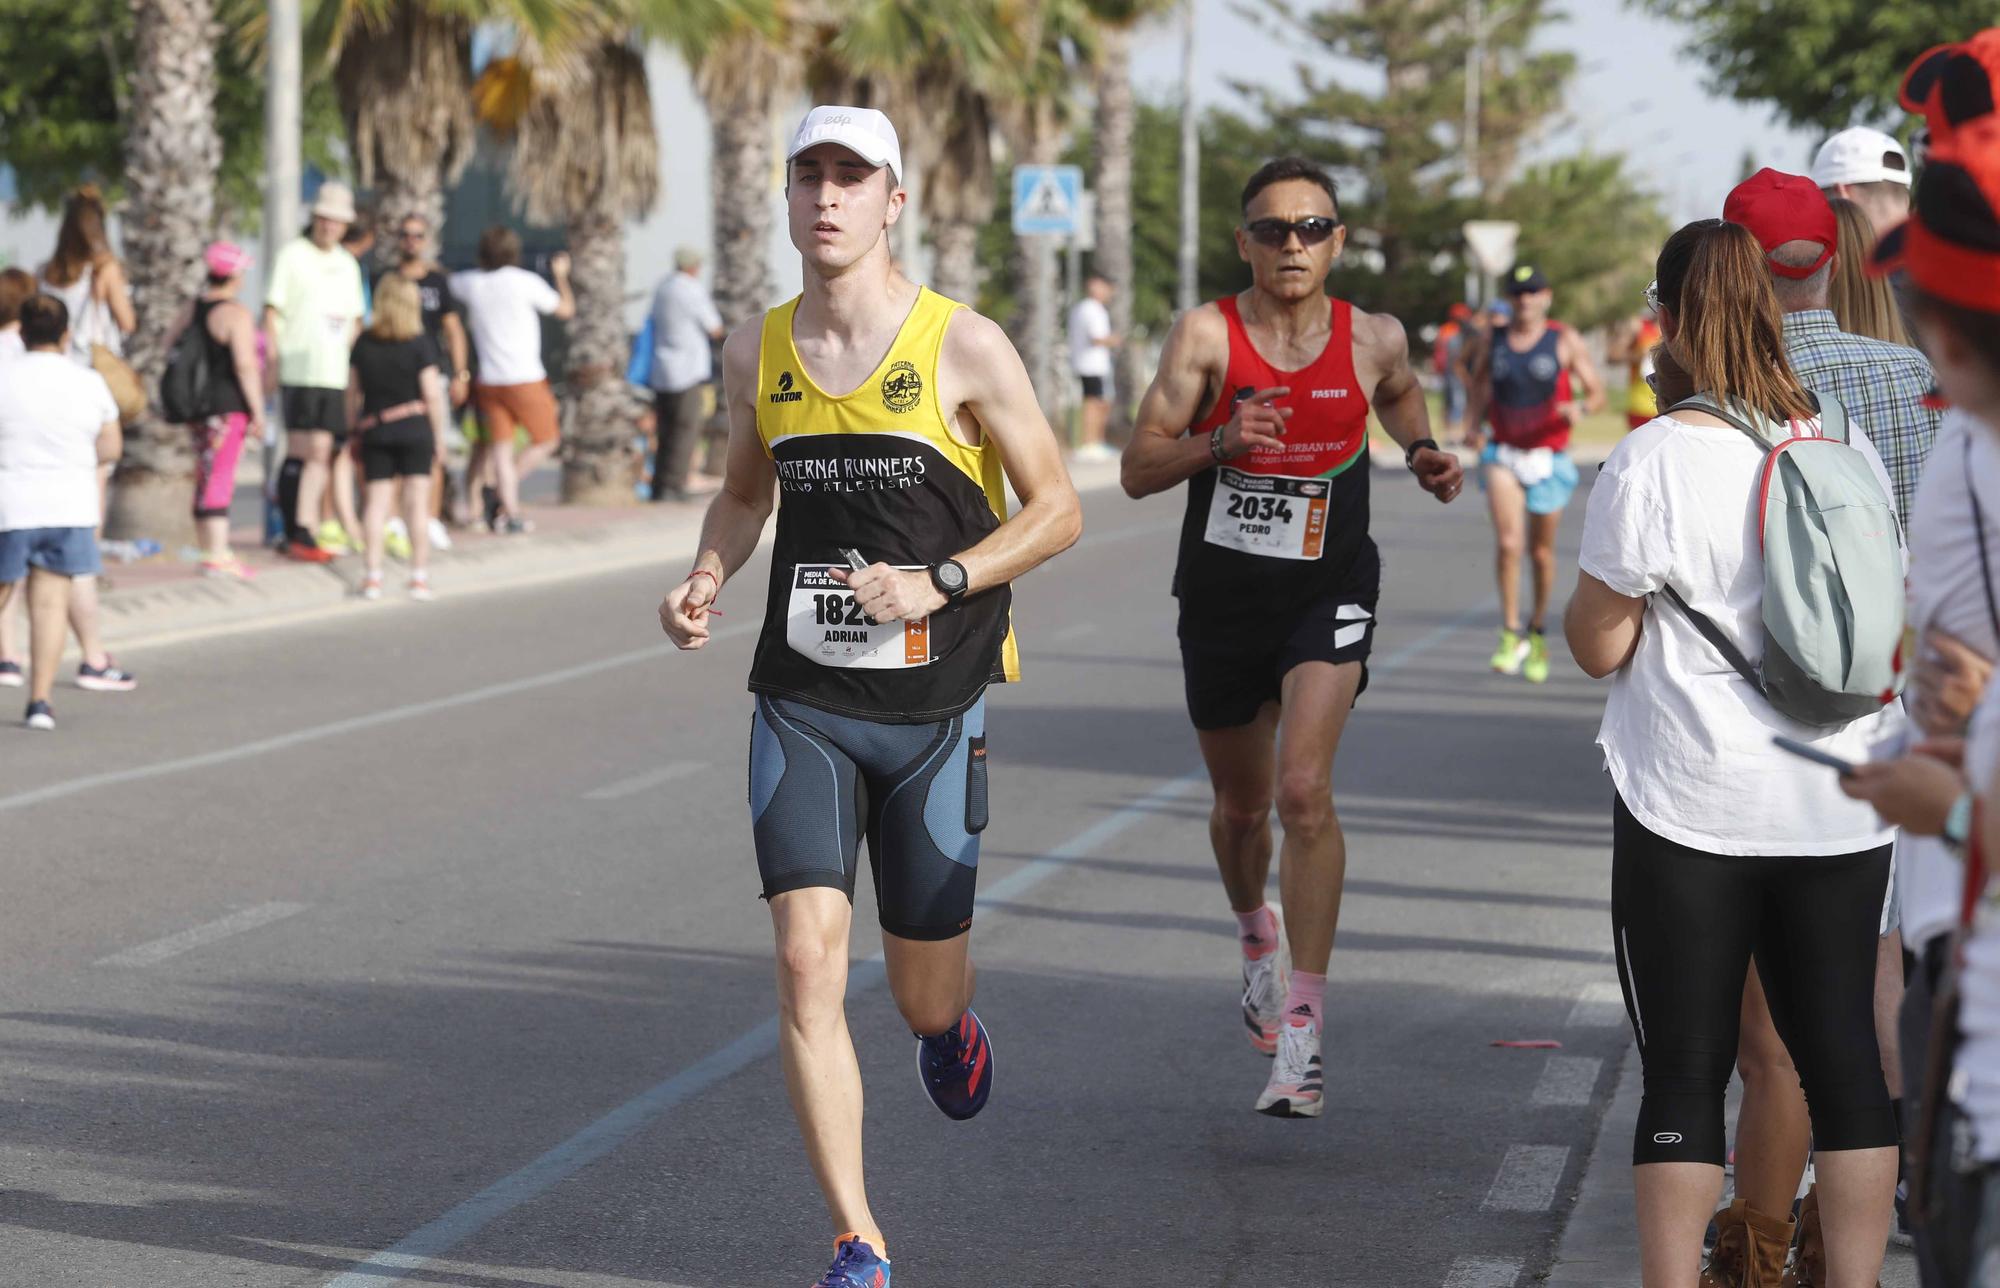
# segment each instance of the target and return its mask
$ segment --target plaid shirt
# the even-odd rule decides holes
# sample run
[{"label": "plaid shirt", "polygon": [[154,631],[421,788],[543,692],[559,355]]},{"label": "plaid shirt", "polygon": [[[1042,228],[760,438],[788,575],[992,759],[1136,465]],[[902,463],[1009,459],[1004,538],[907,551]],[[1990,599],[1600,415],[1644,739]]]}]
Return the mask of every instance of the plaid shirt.
[{"label": "plaid shirt", "polygon": [[1800,382],[1809,389],[1826,391],[1839,401],[1879,453],[1893,483],[1897,514],[1905,520],[1938,429],[1940,413],[1924,407],[1924,400],[1935,388],[1934,372],[1923,354],[1914,349],[1841,331],[1831,310],[1820,309],[1786,313],[1782,322],[1788,357]]}]

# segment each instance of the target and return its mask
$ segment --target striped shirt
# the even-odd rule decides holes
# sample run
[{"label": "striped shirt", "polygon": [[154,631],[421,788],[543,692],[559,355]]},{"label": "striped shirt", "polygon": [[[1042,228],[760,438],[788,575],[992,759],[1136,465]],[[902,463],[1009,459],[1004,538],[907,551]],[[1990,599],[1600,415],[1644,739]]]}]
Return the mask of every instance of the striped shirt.
[{"label": "striped shirt", "polygon": [[1892,480],[1897,514],[1905,523],[1924,466],[1936,436],[1941,414],[1923,404],[1936,385],[1933,371],[1925,355],[1914,349],[1841,331],[1831,310],[1816,309],[1785,313],[1783,323],[1787,355],[1801,383],[1809,389],[1824,391],[1837,399],[1876,448]]}]

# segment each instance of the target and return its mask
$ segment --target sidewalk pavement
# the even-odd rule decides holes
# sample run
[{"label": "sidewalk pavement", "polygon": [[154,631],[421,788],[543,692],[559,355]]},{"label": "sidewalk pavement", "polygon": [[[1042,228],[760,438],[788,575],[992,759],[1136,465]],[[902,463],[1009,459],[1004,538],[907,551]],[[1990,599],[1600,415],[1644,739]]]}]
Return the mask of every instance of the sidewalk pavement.
[{"label": "sidewalk pavement", "polygon": [[[203,577],[196,563],[165,554],[127,564],[107,563],[102,600],[102,634],[111,652],[222,633],[295,623],[335,613],[379,611],[404,599],[405,566],[391,559],[385,566],[384,600],[372,603],[358,598],[364,563],[358,554],[323,565],[295,564],[262,547],[258,530],[239,528],[233,535],[238,554],[255,574],[249,581]],[[431,583],[440,597],[514,589],[650,564],[660,565],[663,594],[694,550],[707,506],[706,498],[692,502],[649,504],[603,509],[528,504],[524,509],[536,531],[522,536],[496,536],[473,530],[453,531],[453,549],[431,555]],[[1116,486],[1118,465],[1114,462],[1072,465],[1072,476],[1079,491]]]},{"label": "sidewalk pavement", "polygon": [[[1556,1260],[1543,1288],[1641,1288],[1630,1158],[1642,1091],[1640,1064],[1636,1047],[1628,1050],[1614,1098],[1604,1118],[1558,1248]],[[1914,1256],[1908,1249],[1891,1245],[1880,1280],[1881,1288],[1919,1288]],[[1733,1141],[1738,1084],[1733,1084],[1729,1108],[1730,1137]]]}]

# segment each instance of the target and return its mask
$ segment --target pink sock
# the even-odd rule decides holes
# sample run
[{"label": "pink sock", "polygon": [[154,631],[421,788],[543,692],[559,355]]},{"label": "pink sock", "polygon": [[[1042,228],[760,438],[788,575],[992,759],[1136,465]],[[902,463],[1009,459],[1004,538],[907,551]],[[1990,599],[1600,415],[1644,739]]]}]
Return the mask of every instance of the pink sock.
[{"label": "pink sock", "polygon": [[1291,973],[1289,987],[1283,1010],[1286,1017],[1292,1017],[1298,1008],[1304,1007],[1314,1023],[1322,1023],[1322,1006],[1327,977],[1324,973],[1316,974],[1295,969]]},{"label": "pink sock", "polygon": [[1257,961],[1277,949],[1277,920],[1267,905],[1261,905],[1251,913],[1235,913],[1239,928],[1239,940],[1246,958]]}]

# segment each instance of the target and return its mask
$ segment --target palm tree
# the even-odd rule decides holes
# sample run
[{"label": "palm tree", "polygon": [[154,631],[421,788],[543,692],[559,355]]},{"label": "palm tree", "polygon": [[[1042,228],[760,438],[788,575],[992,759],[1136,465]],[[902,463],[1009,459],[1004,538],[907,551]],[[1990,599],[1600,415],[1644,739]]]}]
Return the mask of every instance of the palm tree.
[{"label": "palm tree", "polygon": [[1132,180],[1135,113],[1131,71],[1132,30],[1140,21],[1171,8],[1175,0],[1086,0],[1098,25],[1095,140],[1091,184],[1095,199],[1095,243],[1092,266],[1115,287],[1110,306],[1112,331],[1128,341],[1116,351],[1115,397],[1112,406],[1113,428],[1124,429],[1145,377],[1143,353],[1130,341],[1136,290],[1132,244]]},{"label": "palm tree", "polygon": [[[472,157],[476,143],[470,52],[473,5],[435,0],[324,0],[315,13],[315,33],[330,60],[359,183],[375,190],[377,227],[395,227],[407,214],[420,214],[434,230],[442,226],[445,188],[457,180]],[[538,12],[540,7],[523,3],[478,5],[484,9]]]},{"label": "palm tree", "polygon": [[690,33],[679,44],[693,71],[695,86],[707,110],[711,132],[712,294],[725,326],[733,328],[771,306],[776,289],[769,266],[773,208],[770,189],[776,162],[776,104],[779,94],[796,83],[799,71],[799,26],[789,8],[780,8],[764,0],[746,0],[733,6],[721,21]]},{"label": "palm tree", "polygon": [[624,224],[650,211],[660,188],[659,150],[644,59],[629,34],[609,30],[568,56],[542,56],[526,71],[533,88],[516,128],[508,181],[522,212],[533,222],[563,225],[572,259],[577,312],[569,325],[566,380],[574,404],[563,473],[563,500],[585,505],[628,505],[634,503],[637,461],[630,448],[639,424],[641,405],[623,379],[629,341],[623,324],[625,267]]},{"label": "palm tree", "polygon": [[[124,241],[138,319],[127,354],[148,389],[154,388],[165,364],[165,340],[180,310],[201,286],[201,248],[211,234],[222,151],[214,117],[216,25],[213,0],[135,0],[135,62],[125,155],[130,199],[124,217]],[[150,537],[174,548],[192,539],[193,448],[184,427],[168,425],[150,413],[128,429],[105,529],[114,538]]]}]

